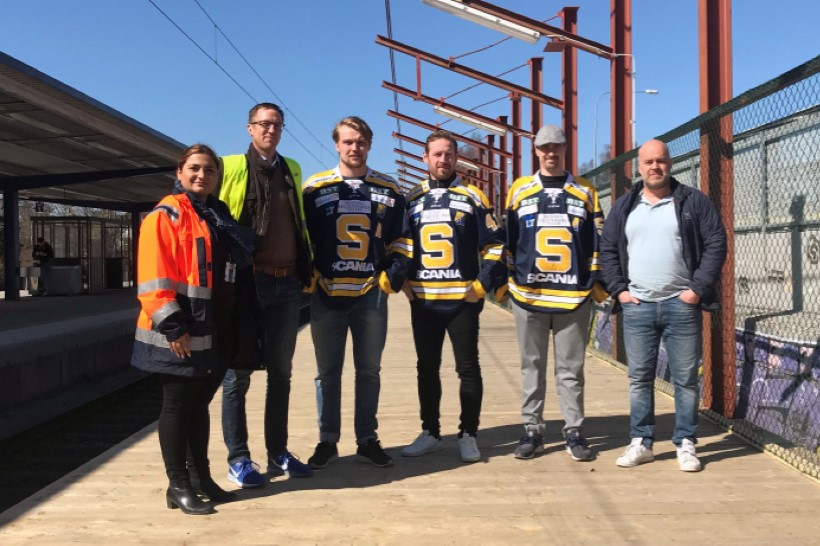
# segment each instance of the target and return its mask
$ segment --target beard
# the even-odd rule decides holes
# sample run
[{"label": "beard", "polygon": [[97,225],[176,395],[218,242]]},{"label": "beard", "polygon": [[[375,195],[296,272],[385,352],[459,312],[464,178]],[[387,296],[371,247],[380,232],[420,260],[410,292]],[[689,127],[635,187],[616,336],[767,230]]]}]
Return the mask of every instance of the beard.
[{"label": "beard", "polygon": [[361,168],[366,165],[366,156],[360,156],[359,158],[349,159],[340,155],[340,161],[343,165],[349,169],[357,169]]},{"label": "beard", "polygon": [[670,177],[671,176],[667,175],[662,178],[663,179],[651,181],[646,179],[643,180],[645,187],[653,191],[654,191],[668,187],[670,183]]}]

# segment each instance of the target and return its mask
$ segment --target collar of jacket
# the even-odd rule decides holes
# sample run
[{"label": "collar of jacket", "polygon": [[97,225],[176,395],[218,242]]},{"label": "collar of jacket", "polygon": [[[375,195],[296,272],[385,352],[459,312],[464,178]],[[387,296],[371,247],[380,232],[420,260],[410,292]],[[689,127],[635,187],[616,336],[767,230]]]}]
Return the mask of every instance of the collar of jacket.
[{"label": "collar of jacket", "polygon": [[[426,179],[421,182],[422,188],[425,193],[429,192],[431,189],[442,188],[449,188],[457,186],[462,185],[462,181],[461,177],[457,173],[448,181],[441,181],[435,180],[435,181],[431,178]],[[434,186],[433,183],[441,183],[444,185],[438,186]]]},{"label": "collar of jacket", "polygon": [[[670,176],[670,185],[671,191],[670,193],[677,202],[680,203],[692,193],[692,189],[676,180],[675,178]],[[630,204],[629,211],[633,208],[642,194],[644,184],[643,180],[639,180],[630,190]]]}]

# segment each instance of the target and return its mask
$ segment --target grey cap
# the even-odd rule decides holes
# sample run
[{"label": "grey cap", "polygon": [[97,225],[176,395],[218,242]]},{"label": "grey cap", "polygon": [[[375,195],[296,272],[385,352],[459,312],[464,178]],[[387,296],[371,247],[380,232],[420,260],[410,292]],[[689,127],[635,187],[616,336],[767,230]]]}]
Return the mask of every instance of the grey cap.
[{"label": "grey cap", "polygon": [[545,125],[539,129],[534,140],[534,147],[540,147],[549,144],[566,144],[566,140],[564,132],[560,127],[553,125]]}]

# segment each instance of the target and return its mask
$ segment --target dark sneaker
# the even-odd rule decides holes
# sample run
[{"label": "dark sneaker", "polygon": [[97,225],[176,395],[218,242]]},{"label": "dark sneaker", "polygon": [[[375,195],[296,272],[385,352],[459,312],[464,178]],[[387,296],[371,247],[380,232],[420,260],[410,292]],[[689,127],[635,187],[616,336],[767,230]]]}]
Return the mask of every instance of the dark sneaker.
[{"label": "dark sneaker", "polygon": [[579,430],[573,429],[568,432],[566,439],[566,452],[576,461],[588,461],[592,460],[593,456],[592,452],[586,439],[581,434]]},{"label": "dark sneaker", "polygon": [[370,463],[378,467],[388,467],[393,465],[393,460],[382,448],[379,441],[374,438],[370,438],[366,443],[358,445],[357,452],[357,459],[362,462]]},{"label": "dark sneaker", "polygon": [[314,453],[308,460],[308,465],[314,469],[321,469],[326,468],[328,464],[338,459],[338,452],[336,443],[328,442],[319,442],[316,447]]},{"label": "dark sneaker", "polygon": [[267,469],[268,473],[278,475],[284,474],[290,477],[310,477],[313,473],[311,467],[301,461],[291,453],[286,451],[286,452],[277,456],[270,460]]},{"label": "dark sneaker", "polygon": [[524,436],[520,438],[519,443],[514,452],[514,457],[520,459],[530,459],[534,457],[536,453],[541,453],[544,449],[544,444],[543,437],[539,434],[533,431],[530,431]]}]

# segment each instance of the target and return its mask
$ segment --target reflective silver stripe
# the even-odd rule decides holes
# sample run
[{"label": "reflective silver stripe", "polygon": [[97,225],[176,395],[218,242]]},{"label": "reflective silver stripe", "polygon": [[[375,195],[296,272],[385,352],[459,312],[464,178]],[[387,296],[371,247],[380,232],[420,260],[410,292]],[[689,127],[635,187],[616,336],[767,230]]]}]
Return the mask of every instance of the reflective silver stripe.
[{"label": "reflective silver stripe", "polygon": [[181,311],[180,305],[175,300],[167,303],[162,306],[156,311],[152,314],[150,318],[153,324],[159,324],[168,317],[174,313]]},{"label": "reflective silver stripe", "polygon": [[189,285],[185,283],[179,283],[167,278],[160,278],[138,284],[138,295],[142,295],[157,290],[165,289],[172,290],[179,294],[185,295],[192,298],[211,299],[212,288]]},{"label": "reflective silver stripe", "polygon": [[211,299],[211,288],[207,287],[196,286],[180,283],[176,287],[177,294],[185,295],[191,298],[207,299]]},{"label": "reflective silver stripe", "polygon": [[163,211],[170,216],[173,221],[175,221],[179,218],[179,214],[178,209],[169,205],[164,204],[160,204],[153,209],[150,214],[157,212]]},{"label": "reflective silver stripe", "polygon": [[[169,343],[164,335],[156,331],[137,328],[135,335],[136,340],[156,347],[168,349]],[[190,350],[194,351],[200,351],[207,350],[212,348],[212,336],[208,335],[199,337],[191,336]]]},{"label": "reflective silver stripe", "polygon": [[171,290],[176,290],[177,286],[177,283],[171,279],[167,278],[160,278],[138,284],[138,295],[142,295],[151,292],[164,289]]}]

